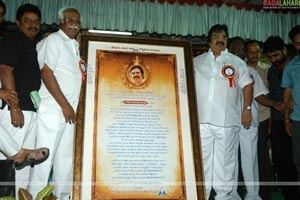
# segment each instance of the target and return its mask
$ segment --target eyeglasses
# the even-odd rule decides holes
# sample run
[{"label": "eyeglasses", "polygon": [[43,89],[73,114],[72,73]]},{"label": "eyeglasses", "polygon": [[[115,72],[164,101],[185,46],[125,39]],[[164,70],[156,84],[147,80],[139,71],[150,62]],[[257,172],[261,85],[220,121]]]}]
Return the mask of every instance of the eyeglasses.
[{"label": "eyeglasses", "polygon": [[221,35],[217,34],[213,34],[211,37],[213,38],[211,39],[220,39],[218,38],[223,39],[227,39],[227,36],[223,34]]},{"label": "eyeglasses", "polygon": [[64,21],[68,23],[80,25],[81,23],[80,19],[70,18],[65,18]]}]

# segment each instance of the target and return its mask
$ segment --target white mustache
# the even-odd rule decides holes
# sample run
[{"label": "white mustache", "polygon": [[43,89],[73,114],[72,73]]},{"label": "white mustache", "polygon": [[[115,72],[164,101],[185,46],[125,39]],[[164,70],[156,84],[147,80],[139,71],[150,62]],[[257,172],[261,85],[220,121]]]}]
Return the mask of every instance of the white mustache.
[{"label": "white mustache", "polygon": [[73,25],[71,25],[67,28],[78,30],[78,27]]}]

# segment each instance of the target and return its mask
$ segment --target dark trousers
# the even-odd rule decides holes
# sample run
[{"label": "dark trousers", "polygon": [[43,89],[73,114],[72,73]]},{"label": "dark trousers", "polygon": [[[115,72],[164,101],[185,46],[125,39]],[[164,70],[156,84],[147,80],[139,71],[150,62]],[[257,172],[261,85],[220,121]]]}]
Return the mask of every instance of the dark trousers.
[{"label": "dark trousers", "polygon": [[272,149],[272,155],[274,166],[275,171],[277,175],[278,184],[281,189],[284,196],[285,200],[294,200],[299,199],[298,192],[298,187],[294,184],[297,180],[297,176],[296,169],[293,159],[292,146],[292,138],[286,133],[284,125],[284,121],[272,121],[271,133]]},{"label": "dark trousers", "polygon": [[292,121],[292,130],[293,136],[292,134],[293,151],[293,157],[295,165],[297,170],[298,184],[300,184],[300,121]]},{"label": "dark trousers", "polygon": [[14,197],[15,195],[15,169],[12,168],[12,164],[11,161],[4,160],[0,160],[0,197],[9,196]]},{"label": "dark trousers", "polygon": [[259,176],[260,186],[259,190],[259,194],[263,200],[271,200],[272,188],[268,183],[272,183],[273,179],[272,178],[272,170],[269,151],[269,119],[268,119],[261,122],[260,123],[258,129],[258,141],[257,145],[258,151],[258,158]]}]

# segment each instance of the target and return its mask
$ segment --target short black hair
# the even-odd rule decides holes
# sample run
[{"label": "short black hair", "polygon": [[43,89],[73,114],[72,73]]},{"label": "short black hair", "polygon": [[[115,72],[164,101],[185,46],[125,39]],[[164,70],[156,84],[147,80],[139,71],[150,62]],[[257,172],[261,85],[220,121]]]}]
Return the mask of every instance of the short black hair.
[{"label": "short black hair", "polygon": [[213,26],[212,26],[209,31],[208,34],[208,42],[211,42],[211,39],[212,33],[217,32],[224,31],[227,37],[228,37],[228,28],[226,24],[217,24]]},{"label": "short black hair", "polygon": [[298,34],[300,34],[300,25],[298,25],[294,27],[290,30],[289,34],[289,38],[293,41],[294,37]]},{"label": "short black hair", "polygon": [[240,41],[245,44],[245,42],[243,38],[239,36],[234,36],[236,37],[229,38],[227,43],[229,44],[227,44],[228,48],[231,46],[232,42],[236,41]]},{"label": "short black hair", "polygon": [[292,44],[288,44],[286,45],[287,55],[292,58],[297,55],[298,52],[297,51],[295,48],[296,47]]},{"label": "short black hair", "polygon": [[273,52],[278,50],[283,51],[284,47],[285,49],[285,44],[283,40],[278,36],[271,36],[264,42],[263,47],[263,51],[264,53]]},{"label": "short black hair", "polygon": [[251,44],[257,44],[260,48],[260,43],[256,40],[250,40],[246,42],[245,45],[245,49],[246,53],[248,50],[248,46]]},{"label": "short black hair", "polygon": [[22,5],[18,8],[16,16],[16,20],[20,21],[22,16],[25,14],[23,13],[36,13],[34,14],[38,15],[39,18],[41,18],[41,12],[39,8],[35,5],[27,3],[27,4]]},{"label": "short black hair", "polygon": [[6,14],[6,6],[4,2],[0,0],[0,7],[1,7],[4,9],[4,13],[2,14]]}]

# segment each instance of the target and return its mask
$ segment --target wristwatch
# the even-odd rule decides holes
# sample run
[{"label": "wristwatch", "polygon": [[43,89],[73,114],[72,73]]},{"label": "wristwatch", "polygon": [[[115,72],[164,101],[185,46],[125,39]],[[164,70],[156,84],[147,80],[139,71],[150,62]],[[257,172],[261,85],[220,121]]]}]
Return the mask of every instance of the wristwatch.
[{"label": "wristwatch", "polygon": [[248,110],[251,110],[251,106],[250,105],[248,106],[243,107]]}]

